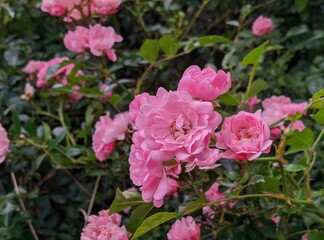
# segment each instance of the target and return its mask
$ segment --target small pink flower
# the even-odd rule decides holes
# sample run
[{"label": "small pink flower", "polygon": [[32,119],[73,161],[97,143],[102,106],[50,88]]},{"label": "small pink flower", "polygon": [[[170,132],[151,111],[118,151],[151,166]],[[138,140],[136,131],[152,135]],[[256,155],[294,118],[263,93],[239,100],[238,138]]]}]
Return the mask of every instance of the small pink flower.
[{"label": "small pink flower", "polygon": [[101,116],[99,121],[95,124],[95,132],[93,136],[93,149],[98,160],[102,161],[106,159],[111,153],[114,149],[115,141],[119,140],[120,141],[125,138],[125,132],[127,131],[129,122],[128,111],[123,113],[118,113],[115,117],[113,121],[109,116],[110,115]]},{"label": "small pink flower", "polygon": [[167,235],[168,240],[199,240],[200,238],[200,224],[195,223],[194,219],[190,216],[184,218],[184,216],[181,220],[177,220],[171,227]]},{"label": "small pink flower", "polygon": [[95,6],[95,11],[99,14],[108,15],[113,14],[118,12],[118,8],[121,3],[121,0],[93,0],[94,8]]},{"label": "small pink flower", "polygon": [[213,169],[222,165],[216,162],[221,159],[222,155],[222,154],[218,149],[214,149],[206,148],[206,149],[202,151],[202,153],[192,157],[187,160],[186,169],[187,173],[188,172],[194,169],[193,168],[197,166],[198,168],[202,170]]},{"label": "small pink flower", "polygon": [[231,85],[231,78],[230,73],[226,73],[222,70],[218,70],[217,73],[213,68],[208,67],[202,70],[196,65],[192,65],[186,69],[178,85],[178,91],[187,91],[191,96],[195,98],[199,98],[205,100],[212,100],[225,93],[230,89]]},{"label": "small pink flower", "polygon": [[100,92],[103,93],[104,96],[100,98],[100,100],[102,103],[106,103],[108,99],[112,96],[112,91],[107,84],[102,84],[100,87]]},{"label": "small pink flower", "polygon": [[247,110],[250,112],[254,111],[255,109],[255,105],[256,105],[262,101],[255,96],[254,97],[250,99],[245,101],[244,103],[248,105],[249,106]]},{"label": "small pink flower", "polygon": [[[49,62],[44,62],[44,63],[37,74],[37,76],[36,87],[41,88],[39,87],[44,87],[49,85],[46,81],[46,75],[49,68],[54,66],[55,65],[59,64],[65,60],[67,60],[69,59],[64,57],[62,58],[54,58],[48,61]],[[53,77],[56,73],[57,75],[57,72],[52,76]],[[58,73],[61,73],[63,72],[62,71]]]},{"label": "small pink flower", "polygon": [[281,217],[279,216],[272,215],[270,219],[271,220],[278,225],[281,219]]},{"label": "small pink flower", "polygon": [[78,25],[74,31],[69,31],[65,36],[63,40],[64,42],[65,47],[69,50],[73,52],[80,53],[85,51],[89,46],[89,29],[86,28]]},{"label": "small pink flower", "polygon": [[81,98],[82,100],[83,95],[77,91],[80,89],[80,86],[76,85],[72,87],[72,91],[73,89],[74,93],[69,94],[69,103],[71,103],[71,104],[76,102],[80,100]]},{"label": "small pink flower", "polygon": [[1,163],[5,160],[8,150],[10,143],[7,133],[4,127],[0,124],[0,163]]},{"label": "small pink flower", "polygon": [[81,236],[80,240],[110,240],[108,239],[115,240],[128,240],[129,238],[127,231],[125,226],[120,227],[121,220],[121,216],[116,213],[109,216],[109,209],[100,211],[98,216],[92,215],[88,217],[88,223],[82,230]]},{"label": "small pink flower", "polygon": [[46,12],[53,16],[58,16],[56,17],[62,16],[72,9],[74,7],[80,5],[82,0],[42,0],[41,6],[41,10],[44,12]]},{"label": "small pink flower", "polygon": [[274,29],[273,23],[271,19],[263,16],[260,16],[253,22],[252,27],[252,34],[256,36],[262,36],[266,34],[271,33]]},{"label": "small pink flower", "polygon": [[261,110],[258,110],[255,114],[242,111],[237,114],[230,117],[225,118],[221,131],[217,135],[217,140],[216,147],[222,149],[227,149],[223,154],[223,158],[226,158],[238,160],[242,160],[246,159],[251,161],[259,157],[263,153],[268,153],[270,150],[272,142],[269,138],[270,138],[270,130],[266,123],[261,116]]},{"label": "small pink flower", "polygon": [[306,110],[308,106],[308,104],[307,102],[303,102],[301,103],[291,103],[283,105],[281,109],[283,113],[289,115],[289,116],[293,116],[297,114],[298,112],[303,114]]},{"label": "small pink flower", "polygon": [[37,74],[42,67],[44,65],[45,61],[40,61],[30,60],[24,68],[23,67],[23,72],[24,72],[31,75],[33,74]]},{"label": "small pink flower", "polygon": [[92,54],[96,56],[100,56],[104,54],[106,54],[106,55],[110,60],[114,61],[118,60],[114,50],[112,48],[115,43],[116,42],[120,42],[123,40],[121,36],[116,34],[114,28],[110,27],[105,27],[99,24],[97,24],[93,26],[90,26],[89,37],[89,47]]},{"label": "small pink flower", "polygon": [[35,90],[33,86],[29,83],[26,83],[25,86],[24,90],[24,94],[21,95],[21,99],[26,100],[28,100],[33,97]]}]

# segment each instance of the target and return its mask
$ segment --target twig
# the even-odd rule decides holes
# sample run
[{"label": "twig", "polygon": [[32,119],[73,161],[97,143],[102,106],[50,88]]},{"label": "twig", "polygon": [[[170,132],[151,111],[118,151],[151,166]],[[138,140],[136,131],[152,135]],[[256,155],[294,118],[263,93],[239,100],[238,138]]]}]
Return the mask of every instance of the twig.
[{"label": "twig", "polygon": [[[11,174],[12,184],[13,182],[15,193],[17,194],[21,209],[22,209],[25,214],[28,214],[25,206],[23,201],[22,200],[20,196],[20,194],[16,178],[14,173],[13,172],[9,173]],[[31,221],[32,220],[28,220],[27,223],[30,229],[35,240],[39,240],[39,239],[35,230]]]},{"label": "twig", "polygon": [[87,216],[89,216],[92,210],[92,209],[94,202],[97,191],[99,184],[101,176],[99,175],[98,175],[96,180],[94,188],[92,194],[90,202],[87,213]]}]

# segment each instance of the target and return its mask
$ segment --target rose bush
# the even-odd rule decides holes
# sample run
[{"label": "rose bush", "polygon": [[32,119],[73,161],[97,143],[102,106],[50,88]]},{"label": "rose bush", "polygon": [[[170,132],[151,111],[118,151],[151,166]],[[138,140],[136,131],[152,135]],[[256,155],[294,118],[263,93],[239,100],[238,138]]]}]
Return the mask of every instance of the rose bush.
[{"label": "rose bush", "polygon": [[32,0],[27,3],[18,1],[4,2],[0,11],[1,28],[0,81],[0,239],[84,239],[323,239],[323,164],[321,160],[323,156],[323,56],[321,6],[320,0],[287,2],[283,1],[246,2],[220,1],[88,1]]}]

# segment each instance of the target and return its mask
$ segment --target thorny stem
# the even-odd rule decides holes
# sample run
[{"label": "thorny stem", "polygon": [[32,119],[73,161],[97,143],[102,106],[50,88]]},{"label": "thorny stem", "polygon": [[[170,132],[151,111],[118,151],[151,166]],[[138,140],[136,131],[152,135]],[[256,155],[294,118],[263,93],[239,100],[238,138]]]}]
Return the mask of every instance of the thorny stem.
[{"label": "thorny stem", "polygon": [[87,213],[87,215],[88,217],[91,213],[95,198],[98,188],[101,176],[99,174],[96,179],[95,185],[92,193],[90,202]]},{"label": "thorny stem", "polygon": [[[22,209],[25,214],[27,214],[27,211],[23,201],[22,200],[20,196],[19,188],[17,182],[14,172],[9,173],[11,174],[12,184],[13,182],[15,193],[17,194],[21,209]],[[35,240],[39,240],[39,239],[32,223],[31,220],[28,220],[27,223],[33,236]]]},{"label": "thorny stem", "polygon": [[287,195],[288,191],[287,190],[287,181],[286,174],[284,166],[286,163],[285,159],[283,158],[283,154],[286,146],[286,142],[287,142],[286,138],[282,138],[280,142],[278,147],[276,151],[276,157],[278,160],[278,161],[282,175],[283,183],[283,191],[284,195]]}]

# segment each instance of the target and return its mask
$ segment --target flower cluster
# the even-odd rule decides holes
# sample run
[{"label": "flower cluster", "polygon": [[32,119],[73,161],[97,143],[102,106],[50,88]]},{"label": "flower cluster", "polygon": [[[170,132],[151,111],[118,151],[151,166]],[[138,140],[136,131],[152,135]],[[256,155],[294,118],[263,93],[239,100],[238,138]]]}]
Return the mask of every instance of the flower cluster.
[{"label": "flower cluster", "polygon": [[167,235],[167,239],[170,240],[199,240],[200,238],[201,231],[200,230],[200,224],[197,224],[191,216],[189,216],[176,221],[171,227]]},{"label": "flower cluster", "polygon": [[116,61],[117,57],[114,50],[112,48],[115,42],[122,42],[122,37],[116,34],[114,28],[110,27],[105,27],[99,24],[96,24],[87,28],[78,25],[74,31],[70,31],[65,35],[64,39],[64,43],[66,48],[73,52],[79,53],[84,52],[89,49],[92,54],[96,56],[100,56],[104,54],[112,61]]},{"label": "flower cluster", "polygon": [[77,21],[83,18],[97,15],[102,18],[106,18],[107,16],[118,12],[118,8],[121,3],[121,0],[90,0],[92,1],[86,0],[42,0],[41,6],[41,10],[53,16],[60,17],[64,17],[64,21],[69,22]]},{"label": "flower cluster", "polygon": [[[295,115],[298,113],[305,114],[306,109],[307,111],[308,104],[307,102],[297,103],[292,103],[291,99],[288,97],[282,95],[280,96],[273,96],[269,98],[264,99],[262,103],[264,110],[262,116],[265,122],[270,126],[276,124],[271,130],[274,138],[277,138],[285,128],[284,122],[279,122],[286,117]],[[306,127],[301,120],[297,120],[291,127],[292,130],[296,130],[301,131]]]},{"label": "flower cluster", "polygon": [[81,236],[80,240],[106,240],[110,239],[123,240],[129,240],[129,235],[124,225],[120,227],[121,221],[121,216],[117,213],[109,215],[109,209],[100,211],[98,216],[92,215],[88,217],[88,223],[82,230]]},{"label": "flower cluster", "polygon": [[93,149],[98,160],[102,161],[106,159],[111,153],[114,149],[116,140],[120,140],[118,141],[124,140],[125,136],[125,132],[127,131],[129,122],[129,115],[127,111],[123,113],[116,114],[113,120],[108,116],[110,115],[101,116],[99,121],[95,124],[95,132],[93,136]]},{"label": "flower cluster", "polygon": [[8,138],[7,133],[3,126],[0,123],[0,163],[1,163],[5,160],[10,143],[9,139]]},{"label": "flower cluster", "polygon": [[253,22],[252,27],[252,34],[259,37],[267,34],[272,32],[274,29],[273,23],[271,19],[263,16],[260,16]]}]

